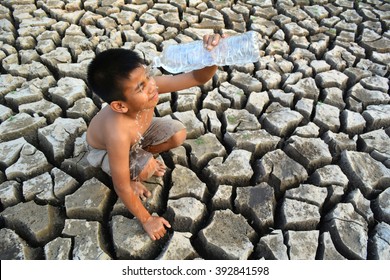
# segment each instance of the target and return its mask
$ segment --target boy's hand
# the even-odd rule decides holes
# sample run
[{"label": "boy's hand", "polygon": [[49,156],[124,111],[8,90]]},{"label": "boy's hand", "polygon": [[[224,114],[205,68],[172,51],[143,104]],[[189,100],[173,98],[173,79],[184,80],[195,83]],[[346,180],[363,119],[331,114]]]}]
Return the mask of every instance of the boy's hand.
[{"label": "boy's hand", "polygon": [[167,220],[166,220],[162,217],[154,216],[150,216],[142,225],[144,229],[150,237],[153,240],[157,240],[161,238],[165,235],[166,231],[165,226],[169,228],[171,228],[171,226]]},{"label": "boy's hand", "polygon": [[211,35],[205,35],[203,38],[204,46],[207,50],[211,51],[214,47],[218,45],[221,38],[225,38],[226,36],[224,33],[222,36],[218,34],[213,34]]},{"label": "boy's hand", "polygon": [[144,201],[152,195],[150,191],[140,182],[136,181],[131,181],[131,187],[134,191],[140,198],[143,202]]}]

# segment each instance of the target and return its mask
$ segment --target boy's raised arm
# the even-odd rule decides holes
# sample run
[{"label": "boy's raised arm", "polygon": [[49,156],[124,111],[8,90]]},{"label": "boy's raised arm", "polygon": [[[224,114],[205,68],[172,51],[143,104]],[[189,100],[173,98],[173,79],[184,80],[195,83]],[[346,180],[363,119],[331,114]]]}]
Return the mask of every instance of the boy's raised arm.
[{"label": "boy's raised arm", "polygon": [[180,74],[173,76],[161,76],[155,77],[156,84],[158,87],[159,94],[171,92],[178,91],[189,88],[195,86],[201,85],[205,83],[212,78],[215,73],[217,69],[217,66],[210,66],[205,68],[197,70],[187,73]]}]

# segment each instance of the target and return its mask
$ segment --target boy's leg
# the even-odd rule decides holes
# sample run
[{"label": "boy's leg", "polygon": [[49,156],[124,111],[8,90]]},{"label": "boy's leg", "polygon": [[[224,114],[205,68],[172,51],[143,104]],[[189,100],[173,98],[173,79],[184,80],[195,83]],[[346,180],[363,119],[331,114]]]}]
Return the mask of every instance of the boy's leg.
[{"label": "boy's leg", "polygon": [[[184,129],[176,133],[170,138],[167,141],[160,144],[149,146],[145,148],[146,151],[153,154],[157,154],[171,149],[179,146],[183,143],[186,138],[186,130]],[[152,157],[148,162],[144,169],[143,169],[139,175],[139,178],[142,182],[148,179],[154,175],[160,177],[164,176],[166,167],[162,162]]]},{"label": "boy's leg", "polygon": [[151,153],[155,154],[167,151],[173,148],[175,148],[183,144],[183,143],[186,139],[187,134],[185,128],[177,132],[170,138],[167,141],[160,144],[154,145],[149,146],[144,149]]},{"label": "boy's leg", "polygon": [[137,180],[144,181],[148,179],[152,176],[163,176],[165,173],[166,167],[164,163],[154,158],[152,154],[155,154],[163,152],[181,145],[186,138],[186,131],[183,125],[178,121],[170,119],[154,118],[151,125],[144,134],[141,142],[142,148],[140,147],[130,152],[130,161],[132,177]]},{"label": "boy's leg", "polygon": [[[139,148],[138,150],[132,150],[129,155],[130,161],[130,174],[132,180],[138,180],[143,181],[151,177],[152,175],[163,176],[165,172],[165,168],[163,169],[164,173],[155,174],[156,172],[161,170],[161,167],[156,167],[156,163],[153,167],[155,160],[152,154],[143,150],[144,149]],[[95,167],[100,168],[111,177],[111,173],[107,154],[106,150],[95,149],[90,146],[86,143],[86,147],[88,151],[87,159],[90,164]],[[134,190],[140,197],[142,199],[149,197],[151,194],[149,190],[142,184],[133,184]]]},{"label": "boy's leg", "polygon": [[186,130],[183,124],[177,120],[161,118],[154,118],[151,125],[148,129],[143,136],[144,140],[142,142],[143,148],[147,151],[153,154],[164,152],[176,147],[180,146],[185,140],[187,135]]},{"label": "boy's leg", "polygon": [[161,162],[153,157],[147,162],[147,163],[142,171],[138,174],[137,179],[141,181],[145,181],[152,177],[153,176],[161,177],[164,176],[166,169],[165,165]]}]

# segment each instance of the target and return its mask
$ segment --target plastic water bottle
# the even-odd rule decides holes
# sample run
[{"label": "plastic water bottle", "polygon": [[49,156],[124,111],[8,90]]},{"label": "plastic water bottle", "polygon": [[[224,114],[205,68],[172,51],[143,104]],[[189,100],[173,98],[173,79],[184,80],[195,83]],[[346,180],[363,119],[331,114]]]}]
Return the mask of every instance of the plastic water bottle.
[{"label": "plastic water bottle", "polygon": [[163,50],[160,56],[155,57],[152,64],[152,67],[162,67],[171,73],[187,72],[213,65],[223,66],[228,65],[240,65],[258,61],[260,54],[257,33],[253,31],[250,31],[245,33],[221,39],[218,45],[210,51],[205,48],[202,40],[195,41],[176,45],[170,45]]}]

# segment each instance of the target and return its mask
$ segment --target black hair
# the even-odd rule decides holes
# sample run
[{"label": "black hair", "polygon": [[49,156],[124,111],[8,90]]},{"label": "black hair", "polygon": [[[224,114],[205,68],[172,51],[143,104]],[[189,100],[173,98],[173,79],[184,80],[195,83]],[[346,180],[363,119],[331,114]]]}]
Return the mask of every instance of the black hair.
[{"label": "black hair", "polygon": [[109,104],[113,101],[126,101],[123,92],[122,81],[129,78],[129,74],[134,70],[144,64],[144,62],[137,53],[131,50],[121,48],[109,49],[97,54],[88,67],[87,77],[90,88],[102,99]]}]

